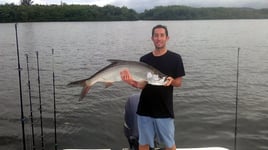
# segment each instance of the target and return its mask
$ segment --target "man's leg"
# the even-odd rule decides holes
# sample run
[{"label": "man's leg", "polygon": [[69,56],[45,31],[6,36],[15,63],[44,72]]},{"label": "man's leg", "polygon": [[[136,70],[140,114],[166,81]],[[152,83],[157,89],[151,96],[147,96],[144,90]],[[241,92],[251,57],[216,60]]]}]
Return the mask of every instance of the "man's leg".
[{"label": "man's leg", "polygon": [[153,147],[154,147],[154,139],[155,135],[153,119],[149,117],[143,116],[139,116],[138,114],[137,118],[139,134],[139,150],[149,150],[150,146]]},{"label": "man's leg", "polygon": [[159,119],[156,119],[156,131],[157,137],[160,143],[161,143],[165,145],[165,150],[176,150],[176,148],[174,136],[175,131],[174,120],[173,118],[163,118]]},{"label": "man's leg", "polygon": [[149,145],[139,145],[139,150],[149,150]]},{"label": "man's leg", "polygon": [[175,144],[170,148],[165,148],[165,150],[176,150],[176,145]]}]

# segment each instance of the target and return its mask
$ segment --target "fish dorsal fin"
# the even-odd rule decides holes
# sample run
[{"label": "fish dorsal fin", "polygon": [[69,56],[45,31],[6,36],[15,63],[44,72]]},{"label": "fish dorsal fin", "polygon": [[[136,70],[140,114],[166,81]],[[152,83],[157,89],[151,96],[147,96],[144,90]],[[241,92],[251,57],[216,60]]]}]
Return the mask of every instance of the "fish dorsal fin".
[{"label": "fish dorsal fin", "polygon": [[111,62],[112,63],[116,63],[125,62],[125,60],[113,59],[108,59],[107,61]]},{"label": "fish dorsal fin", "polygon": [[133,62],[131,61],[126,60],[114,59],[108,59],[106,60],[112,63],[110,64],[117,64],[129,62]]}]

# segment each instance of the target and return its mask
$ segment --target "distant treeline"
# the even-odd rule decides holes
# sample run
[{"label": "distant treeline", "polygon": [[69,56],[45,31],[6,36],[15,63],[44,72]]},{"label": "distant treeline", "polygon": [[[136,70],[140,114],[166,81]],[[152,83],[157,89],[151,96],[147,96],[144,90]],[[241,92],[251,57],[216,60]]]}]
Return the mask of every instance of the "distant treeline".
[{"label": "distant treeline", "polygon": [[241,8],[233,8],[219,7],[197,8],[185,6],[159,6],[149,10],[145,10],[143,14],[142,12],[139,16],[140,18],[146,20],[190,20],[209,19],[268,19],[268,8],[264,9]]},{"label": "distant treeline", "polygon": [[138,14],[133,10],[126,7],[117,7],[109,5],[103,7],[99,7],[95,5],[33,5],[29,6],[19,5],[20,6],[14,5],[9,5],[0,5],[0,22],[30,22],[53,21],[113,21],[134,20],[138,20]]},{"label": "distant treeline", "polygon": [[264,9],[240,8],[225,8],[221,7],[211,8],[198,8],[183,6],[158,6],[152,9],[146,10],[142,13],[138,13],[134,10],[126,7],[117,7],[112,5],[108,5],[101,7],[94,5],[65,5],[67,4],[59,5],[29,5],[31,6],[8,4],[0,5],[0,22],[31,22],[54,21],[122,21],[145,20],[187,20],[210,19],[268,19],[268,8]]}]

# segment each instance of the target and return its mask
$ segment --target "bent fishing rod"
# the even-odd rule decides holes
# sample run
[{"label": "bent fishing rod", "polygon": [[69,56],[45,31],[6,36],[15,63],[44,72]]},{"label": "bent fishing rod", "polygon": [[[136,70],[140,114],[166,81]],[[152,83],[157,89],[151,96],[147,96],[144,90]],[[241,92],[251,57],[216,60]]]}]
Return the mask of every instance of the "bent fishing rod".
[{"label": "bent fishing rod", "polygon": [[31,90],[30,76],[29,71],[29,63],[28,54],[25,54],[26,58],[27,69],[28,83],[29,100],[30,108],[30,115],[31,123],[32,139],[32,148],[33,150],[37,149],[35,147],[35,137],[34,130],[33,115],[32,107]]},{"label": "bent fishing rod", "polygon": [[40,118],[41,133],[41,140],[42,150],[44,150],[44,139],[43,128],[42,113],[42,106],[41,95],[40,80],[39,62],[38,51],[36,51],[37,64],[38,78],[38,83],[39,97],[39,104]]},{"label": "bent fishing rod", "polygon": [[22,92],[21,77],[21,71],[22,69],[20,65],[20,59],[18,39],[17,27],[17,23],[16,22],[15,27],[16,41],[17,55],[17,59],[18,63],[17,64],[18,68],[19,84],[19,93],[20,99],[21,115],[21,119],[22,133],[23,149],[24,150],[26,150],[25,133],[25,126],[24,128],[25,124],[24,126],[25,122],[24,114],[23,105]]}]

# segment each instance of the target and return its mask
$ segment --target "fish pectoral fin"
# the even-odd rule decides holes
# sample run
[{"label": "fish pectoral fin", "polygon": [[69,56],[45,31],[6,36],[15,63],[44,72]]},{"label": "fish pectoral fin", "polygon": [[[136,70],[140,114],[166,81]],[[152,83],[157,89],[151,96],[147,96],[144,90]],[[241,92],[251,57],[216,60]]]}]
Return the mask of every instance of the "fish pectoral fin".
[{"label": "fish pectoral fin", "polygon": [[88,86],[85,84],[81,92],[80,96],[79,101],[81,101],[89,91],[91,87],[92,86]]},{"label": "fish pectoral fin", "polygon": [[105,88],[107,88],[113,85],[113,83],[111,82],[105,82]]}]

